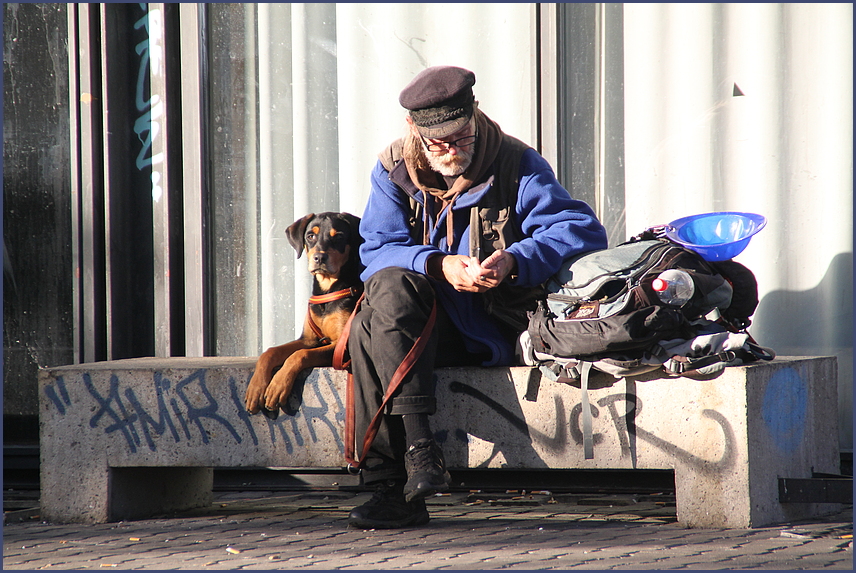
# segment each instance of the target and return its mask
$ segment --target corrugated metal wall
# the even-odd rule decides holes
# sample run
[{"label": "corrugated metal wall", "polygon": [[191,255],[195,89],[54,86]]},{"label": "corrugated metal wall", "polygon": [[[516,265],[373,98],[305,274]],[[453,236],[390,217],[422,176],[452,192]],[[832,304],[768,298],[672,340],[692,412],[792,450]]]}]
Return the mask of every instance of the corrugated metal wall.
[{"label": "corrugated metal wall", "polygon": [[853,83],[852,4],[625,4],[624,28],[626,201],[628,232],[695,213],[730,210],[765,214],[769,223],[736,259],[756,272],[761,300],[749,332],[780,355],[836,355],[839,359],[839,411],[841,447],[852,450],[853,208]]}]

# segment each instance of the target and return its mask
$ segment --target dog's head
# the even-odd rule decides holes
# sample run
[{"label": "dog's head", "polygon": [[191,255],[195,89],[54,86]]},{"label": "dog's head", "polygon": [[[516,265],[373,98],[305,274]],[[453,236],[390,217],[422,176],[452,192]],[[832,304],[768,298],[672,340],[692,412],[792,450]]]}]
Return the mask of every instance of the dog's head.
[{"label": "dog's head", "polygon": [[351,270],[359,272],[359,258],[358,249],[363,240],[359,233],[360,218],[349,213],[325,212],[316,214],[311,213],[296,221],[288,227],[286,232],[290,243],[295,248],[299,259],[305,249],[308,256],[308,269],[311,274],[327,280],[336,279]]}]

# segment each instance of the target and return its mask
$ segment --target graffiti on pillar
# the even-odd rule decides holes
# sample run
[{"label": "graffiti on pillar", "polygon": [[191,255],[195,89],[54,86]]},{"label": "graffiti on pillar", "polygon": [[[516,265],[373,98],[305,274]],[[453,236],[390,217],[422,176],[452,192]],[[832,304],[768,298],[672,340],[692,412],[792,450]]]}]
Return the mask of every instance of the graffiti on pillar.
[{"label": "graffiti on pillar", "polygon": [[153,201],[159,201],[163,192],[161,184],[162,175],[160,166],[163,162],[163,153],[153,153],[153,145],[161,130],[161,121],[164,111],[163,94],[150,94],[149,73],[159,78],[164,75],[163,15],[160,9],[148,9],[148,4],[138,4],[145,14],[133,25],[135,29],[145,28],[146,38],[135,46],[135,51],[139,58],[139,64],[136,87],[135,106],[139,114],[134,123],[133,129],[141,144],[136,160],[136,168],[141,171],[151,167],[152,195]]}]

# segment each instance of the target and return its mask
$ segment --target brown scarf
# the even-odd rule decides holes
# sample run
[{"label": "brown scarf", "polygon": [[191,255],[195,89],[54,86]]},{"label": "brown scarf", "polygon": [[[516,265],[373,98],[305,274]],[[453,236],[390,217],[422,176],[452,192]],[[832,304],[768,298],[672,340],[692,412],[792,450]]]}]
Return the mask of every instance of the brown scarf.
[{"label": "brown scarf", "polygon": [[420,139],[408,132],[404,142],[403,155],[410,178],[422,192],[425,205],[423,217],[423,244],[429,244],[429,206],[433,211],[434,199],[440,201],[440,209],[433,220],[437,221],[444,210],[448,209],[447,220],[447,244],[451,247],[454,241],[454,227],[451,212],[453,204],[459,195],[464,193],[484,178],[494,162],[499,151],[503,135],[500,126],[479,110],[476,103],[474,111],[478,136],[476,147],[472,162],[466,171],[457,178],[450,189],[441,189],[436,187],[441,175],[431,169],[426,160]]}]

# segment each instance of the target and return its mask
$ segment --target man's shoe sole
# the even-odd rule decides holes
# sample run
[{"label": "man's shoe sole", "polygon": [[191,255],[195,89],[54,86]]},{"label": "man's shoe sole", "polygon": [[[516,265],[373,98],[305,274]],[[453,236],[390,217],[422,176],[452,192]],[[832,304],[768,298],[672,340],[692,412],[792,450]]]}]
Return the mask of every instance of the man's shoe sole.
[{"label": "man's shoe sole", "polygon": [[397,521],[387,521],[373,520],[366,518],[355,516],[349,516],[348,525],[363,529],[391,529],[408,527],[425,525],[430,521],[429,511],[425,510]]}]

